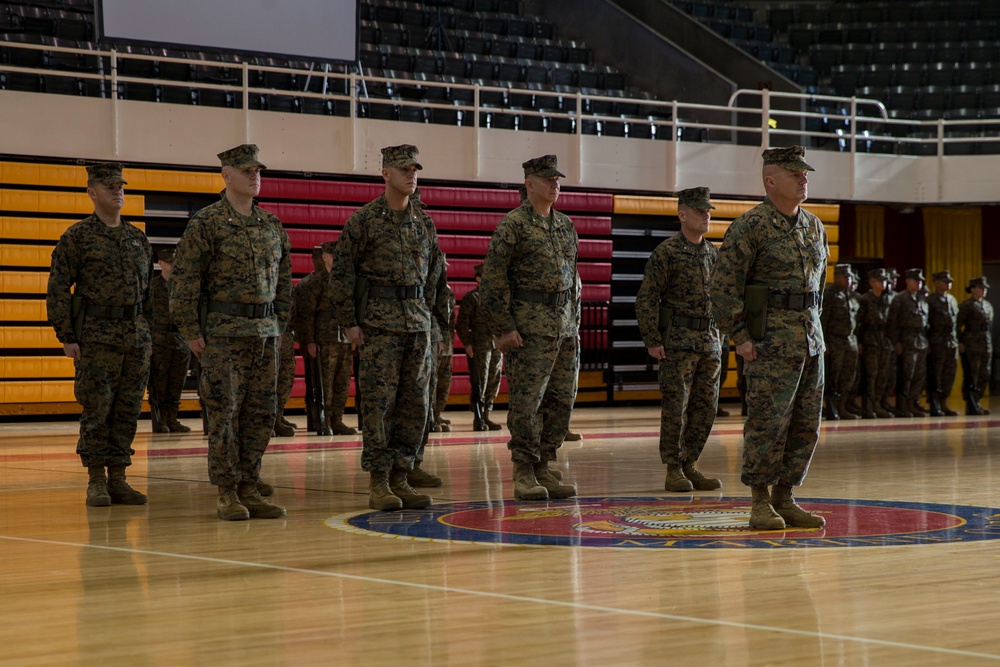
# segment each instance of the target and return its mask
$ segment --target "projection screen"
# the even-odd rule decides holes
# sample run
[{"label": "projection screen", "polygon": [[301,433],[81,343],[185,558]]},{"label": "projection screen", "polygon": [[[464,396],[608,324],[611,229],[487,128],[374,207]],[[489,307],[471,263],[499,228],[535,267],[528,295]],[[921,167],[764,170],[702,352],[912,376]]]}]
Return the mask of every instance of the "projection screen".
[{"label": "projection screen", "polygon": [[277,55],[313,60],[357,61],[358,55],[358,0],[97,0],[98,37],[109,42],[153,44],[188,49],[206,49]]}]

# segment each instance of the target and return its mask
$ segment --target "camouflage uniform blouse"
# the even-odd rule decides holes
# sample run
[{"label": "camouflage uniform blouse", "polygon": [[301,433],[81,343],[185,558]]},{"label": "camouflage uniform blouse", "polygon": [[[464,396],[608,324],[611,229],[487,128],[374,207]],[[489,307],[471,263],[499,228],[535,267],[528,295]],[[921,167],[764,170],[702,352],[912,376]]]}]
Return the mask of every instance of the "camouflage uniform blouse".
[{"label": "camouflage uniform blouse", "polygon": [[957,319],[958,327],[960,331],[959,340],[965,347],[966,353],[983,353],[990,354],[992,350],[992,329],[994,317],[994,308],[986,299],[978,300],[970,297],[962,302],[959,308]]},{"label": "camouflage uniform blouse", "polygon": [[349,342],[344,331],[334,319],[334,308],[327,295],[329,274],[321,263],[312,273],[304,277],[298,284],[296,294],[296,318],[293,324],[297,340],[302,344],[318,343],[323,344]]},{"label": "camouflage uniform blouse", "polygon": [[855,333],[860,305],[858,298],[852,290],[839,288],[835,285],[831,285],[826,288],[823,300],[823,310],[821,317],[826,345],[830,344],[832,339],[836,338],[838,342],[845,343],[851,351],[857,349],[857,338]]},{"label": "camouflage uniform blouse", "polygon": [[153,302],[152,337],[153,343],[158,346],[170,349],[185,350],[189,349],[187,343],[179,333],[169,314],[169,285],[161,273],[153,278],[152,286]]},{"label": "camouflage uniform blouse", "polygon": [[659,321],[659,310],[661,306],[673,308],[673,317],[694,318],[711,318],[710,284],[719,253],[716,247],[706,239],[699,245],[693,244],[679,231],[675,236],[660,243],[647,261],[642,283],[636,297],[635,307],[640,333],[647,348],[662,346],[669,349],[722,352],[718,329],[713,325],[702,331],[678,326],[670,326],[669,341],[663,341]]},{"label": "camouflage uniform blouse", "polygon": [[[437,292],[436,285],[443,260],[433,222],[413,196],[404,218],[400,220],[390,208],[384,194],[358,210],[348,219],[335,248],[333,265],[329,276],[328,293],[333,304],[335,320],[347,329],[358,325],[397,333],[430,332],[432,328],[431,317],[443,323],[447,317],[444,295]],[[381,298],[369,295],[364,322],[358,322],[355,313],[354,291],[356,279],[366,277],[370,285],[393,286],[424,286],[423,298]]]},{"label": "camouflage uniform blouse", "polygon": [[[826,277],[826,262],[829,255],[826,232],[819,218],[800,207],[796,222],[791,222],[766,198],[763,203],[740,216],[729,227],[725,235],[713,280],[712,293],[714,319],[720,330],[729,332],[737,346],[751,340],[744,314],[746,285],[756,284],[768,286],[771,294],[800,294],[817,291],[821,296]],[[768,354],[787,356],[823,354],[825,348],[820,319],[820,308],[797,310],[768,307],[765,337],[753,344]]]},{"label": "camouflage uniform blouse", "polygon": [[955,349],[958,345],[956,326],[956,320],[958,312],[958,303],[954,296],[947,294],[941,295],[934,293],[926,297],[929,310],[929,331],[928,336],[930,345],[936,348],[943,348]]},{"label": "camouflage uniform blouse", "polygon": [[[150,285],[152,277],[152,252],[145,233],[123,219],[120,238],[98,218],[95,213],[68,228],[61,236],[53,252],[46,297],[47,317],[61,343],[68,344],[93,342],[126,347],[142,347],[152,344],[148,322],[153,316],[153,303]],[[74,333],[71,304],[73,294],[81,296],[90,306],[127,307],[142,303],[142,313],[135,318],[109,319],[86,316],[79,341]]]},{"label": "camouflage uniform blouse", "polygon": [[874,293],[869,291],[859,297],[859,309],[857,317],[858,325],[858,336],[861,343],[866,349],[888,349],[892,347],[892,343],[888,336],[887,327],[888,314],[893,295],[890,290],[885,290],[880,297],[876,297]]},{"label": "camouflage uniform blouse", "polygon": [[917,295],[904,291],[894,297],[890,306],[888,321],[888,329],[890,338],[894,344],[900,344],[905,348],[920,350],[928,349],[927,329],[928,323],[928,304]]},{"label": "camouflage uniform blouse", "polygon": [[[580,281],[577,270],[578,236],[569,217],[555,210],[546,218],[538,214],[526,200],[522,205],[506,214],[493,233],[484,262],[480,291],[480,305],[489,318],[489,330],[496,337],[516,330],[521,333],[558,337],[578,336],[580,312]],[[530,302],[513,298],[517,289],[535,292],[556,293],[573,290],[563,305]]]},{"label": "camouflage uniform blouse", "polygon": [[489,329],[489,324],[486,313],[482,311],[480,289],[477,287],[469,292],[463,297],[457,318],[456,331],[464,346],[488,345],[491,349],[493,346],[493,339]]},{"label": "camouflage uniform blouse", "polygon": [[[223,189],[220,200],[202,209],[192,217],[177,246],[173,272],[170,282],[170,313],[185,340],[194,340],[206,335],[237,337],[276,337],[284,330],[290,314],[292,282],[289,239],[278,218],[254,204],[251,215],[245,216],[237,212],[229,203]],[[207,313],[207,332],[200,331],[198,307],[201,294],[214,301],[248,304],[274,304],[274,313],[271,317],[251,318],[215,312]]]}]

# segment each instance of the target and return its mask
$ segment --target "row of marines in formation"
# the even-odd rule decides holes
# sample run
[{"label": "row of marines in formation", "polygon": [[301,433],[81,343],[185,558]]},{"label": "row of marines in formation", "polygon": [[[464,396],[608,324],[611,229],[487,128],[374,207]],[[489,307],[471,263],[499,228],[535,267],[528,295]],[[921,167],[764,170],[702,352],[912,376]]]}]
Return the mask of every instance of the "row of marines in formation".
[{"label": "row of marines in formation", "polygon": [[[809,166],[802,146],[764,150],[762,176],[766,200],[730,224],[720,250],[705,239],[712,207],[707,187],[679,192],[680,233],[661,244],[651,255],[636,303],[639,325],[650,354],[660,360],[660,384],[663,391],[660,448],[668,490],[717,489],[721,484],[695,467],[717,412],[722,331],[729,333],[743,362],[748,410],[741,481],[752,490],[750,526],[757,529],[821,528],[826,520],[796,504],[791,490],[803,482],[817,442],[824,383],[824,340],[820,317],[829,248],[822,222],[799,205],[807,199]],[[261,494],[260,464],[277,417],[279,343],[292,311],[290,242],[278,218],[256,205],[262,168],[256,146],[245,144],[219,154],[226,187],[218,201],[193,215],[177,247],[167,292],[170,318],[200,363],[199,392],[207,414],[209,480],[218,488],[217,517],[226,520],[281,517],[286,511]],[[413,489],[409,476],[420,467],[429,423],[434,330],[449,331],[449,302],[444,262],[433,223],[417,197],[418,150],[410,144],[382,149],[383,194],[351,215],[331,253],[324,291],[332,319],[358,353],[364,431],[361,464],[370,475],[369,507],[380,510],[428,507],[433,499]],[[578,238],[570,218],[554,209],[563,176],[553,155],[524,162],[524,201],[499,222],[484,258],[479,299],[493,347],[506,358],[509,395],[508,430],[516,499],[537,501],[573,497],[577,490],[550,466],[566,436],[577,388],[581,283],[577,269]],[[67,355],[76,359],[76,397],[83,406],[77,451],[90,474],[87,505],[147,502],[124,480],[149,366],[152,259],[146,236],[119,216],[124,199],[122,165],[109,163],[88,167],[88,191],[96,213],[67,230],[54,249],[47,300],[49,318]]]},{"label": "row of marines in formation", "polygon": [[[927,291],[922,268],[905,271],[905,289],[895,293],[889,288],[896,280],[895,272],[875,268],[868,273],[869,292],[856,294],[858,279],[848,264],[837,264],[834,271],[834,283],[826,288],[822,321],[828,348],[826,400],[827,418],[840,419],[958,415],[947,403],[956,378],[959,358],[963,369],[962,394],[967,415],[990,414],[979,404],[991,378],[993,307],[985,298],[990,285],[985,276],[970,279],[965,289],[969,296],[960,305],[950,291],[954,281],[948,269],[932,274],[934,292]],[[926,410],[919,400],[925,388],[929,406]],[[861,397],[860,409],[851,402],[856,395]],[[889,404],[889,395],[895,390],[895,406]]]}]

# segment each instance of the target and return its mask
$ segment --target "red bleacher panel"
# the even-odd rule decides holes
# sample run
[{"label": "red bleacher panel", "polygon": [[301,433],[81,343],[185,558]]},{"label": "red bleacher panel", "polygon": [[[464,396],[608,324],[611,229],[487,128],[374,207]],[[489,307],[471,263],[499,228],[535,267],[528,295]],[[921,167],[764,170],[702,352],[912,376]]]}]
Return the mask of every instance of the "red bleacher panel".
[{"label": "red bleacher panel", "polygon": [[454,235],[439,235],[439,245],[442,251],[447,255],[471,255],[480,257],[484,257],[491,238],[484,236]]},{"label": "red bleacher panel", "polygon": [[311,204],[268,202],[260,202],[261,207],[274,214],[286,225],[290,224],[299,225],[311,225],[327,227],[342,227],[348,218],[356,211],[358,207]]},{"label": "red bleacher panel", "polygon": [[384,183],[355,183],[317,180],[274,178],[264,177],[261,181],[261,198],[292,199],[317,201],[366,203],[381,195],[385,189]]},{"label": "red bleacher panel", "polygon": [[473,282],[456,282],[448,281],[454,292],[457,304],[458,302],[459,304],[466,294],[476,288],[476,284]]},{"label": "red bleacher panel", "polygon": [[611,240],[581,239],[579,243],[579,258],[587,258],[612,259],[613,245]]},{"label": "red bleacher panel", "polygon": [[308,271],[312,271],[311,253],[313,248],[327,241],[334,241],[340,238],[340,230],[314,230],[286,229],[293,249],[309,251],[309,267]]},{"label": "red bleacher panel", "polygon": [[[492,233],[505,214],[504,212],[498,212],[439,210],[429,210],[428,214],[433,218],[437,230],[452,230],[466,232],[479,231]],[[573,216],[572,220],[579,235],[608,236],[611,232],[611,217],[583,216]]]},{"label": "red bleacher panel", "polygon": [[584,284],[582,292],[582,301],[611,301],[611,289],[610,285],[596,285]]},{"label": "red bleacher panel", "polygon": [[612,267],[611,263],[587,263],[578,263],[578,271],[583,282],[588,283],[593,283],[597,282],[606,283],[610,283],[612,272]]}]

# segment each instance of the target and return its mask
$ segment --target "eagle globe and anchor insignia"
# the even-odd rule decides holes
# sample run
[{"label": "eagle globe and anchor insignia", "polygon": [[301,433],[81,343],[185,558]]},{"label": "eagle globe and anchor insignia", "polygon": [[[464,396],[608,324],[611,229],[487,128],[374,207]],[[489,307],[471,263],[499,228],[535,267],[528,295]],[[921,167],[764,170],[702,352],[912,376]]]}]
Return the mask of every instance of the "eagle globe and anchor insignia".
[{"label": "eagle globe and anchor insignia", "polygon": [[583,497],[566,501],[530,502],[507,500],[487,500],[437,504],[425,510],[393,512],[357,511],[326,519],[326,526],[350,532],[395,539],[506,545],[623,548],[775,548],[897,546],[1000,539],[1000,508],[888,501],[796,498],[805,509],[822,514],[828,523],[821,529],[788,528],[777,531],[756,530],[748,526],[751,503],[748,497],[671,496]]}]

